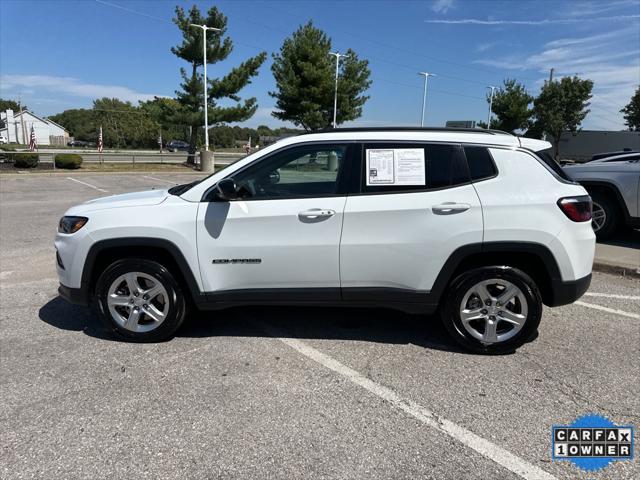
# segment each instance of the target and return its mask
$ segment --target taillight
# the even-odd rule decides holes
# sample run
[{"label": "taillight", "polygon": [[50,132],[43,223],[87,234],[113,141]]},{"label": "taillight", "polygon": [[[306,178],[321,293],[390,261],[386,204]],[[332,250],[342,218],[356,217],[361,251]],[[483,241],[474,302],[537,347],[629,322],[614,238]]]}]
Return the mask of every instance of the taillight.
[{"label": "taillight", "polygon": [[592,220],[592,201],[590,196],[585,196],[567,197],[559,199],[557,203],[560,208],[569,219],[575,222],[584,222]]}]

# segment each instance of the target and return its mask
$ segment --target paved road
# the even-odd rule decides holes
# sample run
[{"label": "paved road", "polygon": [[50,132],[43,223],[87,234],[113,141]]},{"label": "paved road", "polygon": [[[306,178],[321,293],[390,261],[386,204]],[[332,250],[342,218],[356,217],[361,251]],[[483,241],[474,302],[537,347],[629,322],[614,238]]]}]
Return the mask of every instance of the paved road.
[{"label": "paved road", "polygon": [[570,422],[580,415],[594,412],[608,416],[617,423],[640,425],[639,384],[640,280],[596,273],[590,290],[580,304],[545,310],[538,338],[511,355],[497,357],[472,355],[459,351],[435,320],[381,310],[278,308],[242,308],[193,316],[172,342],[143,345],[111,341],[88,310],[70,305],[57,297],[52,241],[58,218],[69,205],[100,195],[129,191],[146,187],[163,187],[176,180],[193,181],[194,175],[78,175],[83,184],[62,177],[0,178],[0,221],[2,243],[0,251],[0,423],[0,478],[435,478],[441,479],[594,478],[639,478],[640,464],[619,461],[600,474],[582,475],[570,464],[550,461],[550,425]]}]

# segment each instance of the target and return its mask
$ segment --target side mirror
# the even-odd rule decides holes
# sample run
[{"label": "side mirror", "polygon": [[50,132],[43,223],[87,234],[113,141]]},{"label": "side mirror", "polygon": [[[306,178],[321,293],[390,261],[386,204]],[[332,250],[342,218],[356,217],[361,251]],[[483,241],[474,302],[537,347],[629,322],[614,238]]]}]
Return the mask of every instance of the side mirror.
[{"label": "side mirror", "polygon": [[238,193],[235,181],[231,178],[228,178],[221,180],[217,183],[215,191],[217,199],[224,201],[234,200],[238,198]]},{"label": "side mirror", "polygon": [[280,174],[279,170],[275,170],[271,172],[270,171],[268,178],[268,180],[269,184],[274,185],[279,183],[280,181]]}]

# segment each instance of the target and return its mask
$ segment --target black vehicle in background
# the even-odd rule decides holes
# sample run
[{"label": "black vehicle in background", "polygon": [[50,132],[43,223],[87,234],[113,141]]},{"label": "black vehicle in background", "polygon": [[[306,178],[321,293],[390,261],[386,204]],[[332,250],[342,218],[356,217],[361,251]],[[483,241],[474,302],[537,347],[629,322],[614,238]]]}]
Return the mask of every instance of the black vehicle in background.
[{"label": "black vehicle in background", "polygon": [[78,140],[73,140],[69,142],[68,141],[67,146],[72,147],[84,147],[82,148],[94,146],[91,142],[90,142]]},{"label": "black vehicle in background", "polygon": [[177,140],[173,140],[167,144],[166,147],[170,152],[175,152],[182,151],[187,152],[189,149],[189,143],[182,141]]}]

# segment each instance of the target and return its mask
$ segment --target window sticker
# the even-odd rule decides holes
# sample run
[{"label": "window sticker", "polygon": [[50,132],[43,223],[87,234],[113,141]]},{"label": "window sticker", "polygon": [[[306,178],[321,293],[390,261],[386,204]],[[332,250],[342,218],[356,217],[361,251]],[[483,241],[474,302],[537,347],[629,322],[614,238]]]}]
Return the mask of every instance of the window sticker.
[{"label": "window sticker", "polygon": [[367,186],[376,185],[390,185],[394,186],[413,185],[426,185],[424,148],[409,148],[407,149],[367,149],[366,153],[367,181]]},{"label": "window sticker", "polygon": [[368,149],[366,157],[367,159],[367,170],[368,174],[367,181],[367,185],[394,184],[395,181],[394,150],[386,149]]}]

